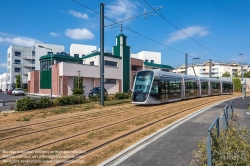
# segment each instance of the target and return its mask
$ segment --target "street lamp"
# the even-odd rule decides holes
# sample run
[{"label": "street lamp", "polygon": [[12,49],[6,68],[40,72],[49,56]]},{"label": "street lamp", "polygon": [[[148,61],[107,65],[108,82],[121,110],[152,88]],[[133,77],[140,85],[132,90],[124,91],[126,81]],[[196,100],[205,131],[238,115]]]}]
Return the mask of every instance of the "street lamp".
[{"label": "street lamp", "polygon": [[242,79],[241,77],[242,90],[242,99],[244,99],[244,89],[243,76],[243,53],[242,53],[238,55],[242,55],[242,60],[241,73]]},{"label": "street lamp", "polygon": [[38,47],[48,49],[52,52],[50,53],[51,57],[51,92],[50,96],[52,99],[52,53],[53,55],[52,50],[53,49],[49,48],[39,45]]}]

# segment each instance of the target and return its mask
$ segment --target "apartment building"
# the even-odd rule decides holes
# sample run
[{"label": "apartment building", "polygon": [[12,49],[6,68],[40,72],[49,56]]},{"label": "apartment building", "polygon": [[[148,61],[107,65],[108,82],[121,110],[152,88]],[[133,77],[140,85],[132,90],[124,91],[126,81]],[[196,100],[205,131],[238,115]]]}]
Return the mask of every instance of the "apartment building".
[{"label": "apartment building", "polygon": [[[214,77],[222,77],[222,74],[226,72],[230,73],[231,77],[232,76],[236,74],[241,75],[241,69],[242,63],[236,62],[228,62],[216,61],[212,61],[211,76]],[[209,77],[210,69],[210,61],[207,61],[205,62],[193,64],[189,64],[188,67],[187,74],[190,75],[194,75],[202,77]],[[175,68],[176,69],[172,71],[175,73],[182,74],[185,74],[185,64]],[[250,64],[246,63],[243,63],[243,73],[250,70]]]},{"label": "apartment building", "polygon": [[[23,88],[27,88],[28,77],[28,73],[31,71],[36,70],[40,70],[40,65],[39,58],[44,55],[47,54],[51,54],[55,53],[64,52],[64,46],[48,44],[38,43],[36,43],[35,46],[31,47],[20,46],[12,45],[8,48],[7,53],[7,74],[5,80],[5,89],[11,89],[15,88],[17,74],[21,76],[21,83]],[[37,47],[40,46],[40,45],[44,47],[44,48]]]}]

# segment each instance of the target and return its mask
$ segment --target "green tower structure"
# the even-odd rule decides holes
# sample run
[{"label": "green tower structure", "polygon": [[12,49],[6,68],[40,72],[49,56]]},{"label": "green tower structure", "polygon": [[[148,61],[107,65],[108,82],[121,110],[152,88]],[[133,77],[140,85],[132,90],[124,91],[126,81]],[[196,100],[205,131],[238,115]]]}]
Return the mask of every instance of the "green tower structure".
[{"label": "green tower structure", "polygon": [[131,64],[130,51],[130,46],[127,46],[127,37],[123,34],[122,33],[117,36],[116,37],[116,46],[113,46],[113,55],[122,58],[121,74],[123,78],[121,84],[121,91],[124,92],[128,92],[130,88],[130,68]]}]

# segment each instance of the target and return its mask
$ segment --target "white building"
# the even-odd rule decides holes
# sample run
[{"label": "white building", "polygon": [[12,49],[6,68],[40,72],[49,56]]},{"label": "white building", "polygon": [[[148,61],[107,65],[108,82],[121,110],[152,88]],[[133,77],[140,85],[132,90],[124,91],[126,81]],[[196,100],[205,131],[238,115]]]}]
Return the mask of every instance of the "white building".
[{"label": "white building", "polygon": [[[52,54],[61,53],[59,52],[64,52],[64,46],[48,44],[37,43],[36,45],[32,47],[18,46],[12,45],[8,48],[7,53],[7,89],[10,89],[15,88],[16,79],[17,75],[21,74],[21,79],[22,87],[27,88],[28,76],[28,72],[35,70],[40,70],[40,65],[39,58],[44,55],[50,54],[52,49]],[[38,47],[40,45],[47,48],[42,48]]]},{"label": "white building", "polygon": [[77,58],[81,58],[86,55],[90,53],[95,50],[97,50],[97,47],[95,46],[87,45],[75,44],[71,44],[70,49],[70,56],[77,57]]},{"label": "white building", "polygon": [[159,52],[143,51],[140,52],[136,54],[131,54],[131,57],[134,58],[143,60],[143,61],[157,64],[161,64],[161,53]]},{"label": "white building", "polygon": [[[211,76],[214,77],[222,77],[222,73],[223,74],[226,72],[230,73],[231,77],[232,76],[236,74],[241,75],[241,69],[242,63],[234,62],[226,62],[216,61],[212,61]],[[190,75],[194,75],[202,77],[209,77],[210,69],[210,61],[207,61],[203,63],[198,63],[193,65],[191,64],[188,65],[188,69],[187,74]],[[173,70],[173,72],[181,74],[185,74],[185,64],[175,68],[175,70]],[[244,63],[243,64],[243,73],[250,70],[250,64]]]}]

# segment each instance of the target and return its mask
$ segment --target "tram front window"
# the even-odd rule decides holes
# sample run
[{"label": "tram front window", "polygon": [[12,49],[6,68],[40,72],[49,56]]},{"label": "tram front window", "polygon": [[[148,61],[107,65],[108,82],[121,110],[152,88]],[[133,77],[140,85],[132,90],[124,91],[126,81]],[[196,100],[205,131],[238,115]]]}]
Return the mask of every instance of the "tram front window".
[{"label": "tram front window", "polygon": [[134,92],[144,93],[148,93],[149,92],[153,77],[153,71],[140,71],[142,72],[138,72],[135,79],[134,90],[133,88]]}]

